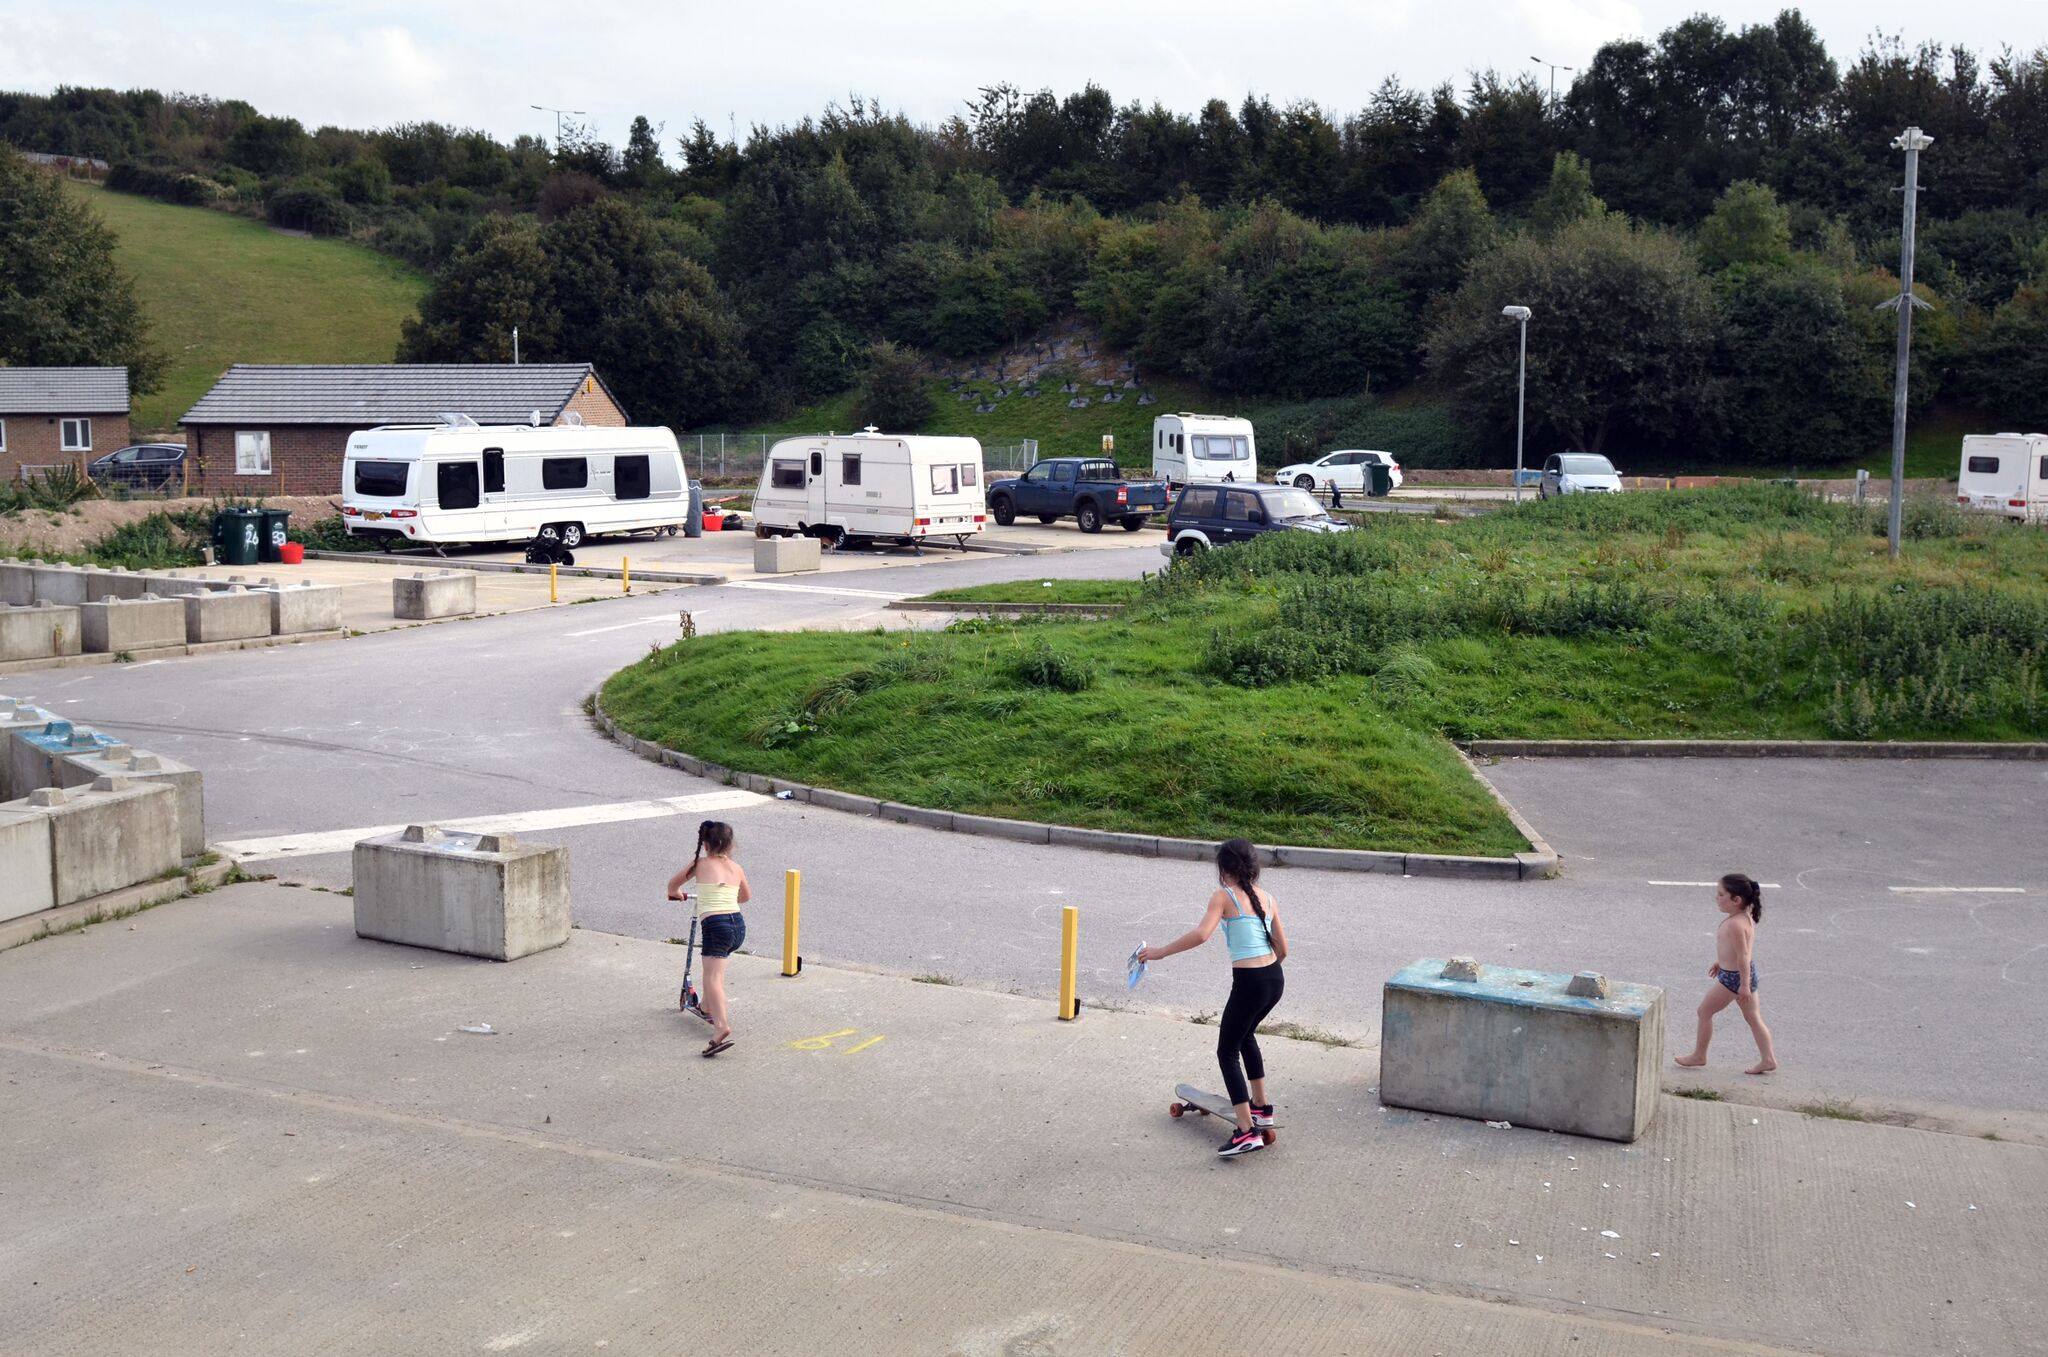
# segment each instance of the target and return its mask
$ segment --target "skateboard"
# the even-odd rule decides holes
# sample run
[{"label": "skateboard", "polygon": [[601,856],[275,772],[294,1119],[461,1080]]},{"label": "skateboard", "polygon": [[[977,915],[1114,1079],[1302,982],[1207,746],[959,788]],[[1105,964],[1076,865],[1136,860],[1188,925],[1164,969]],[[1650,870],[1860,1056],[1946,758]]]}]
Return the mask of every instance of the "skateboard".
[{"label": "skateboard", "polygon": [[[1169,1105],[1169,1114],[1178,1119],[1191,1111],[1205,1117],[1213,1116],[1235,1124],[1234,1109],[1224,1096],[1207,1092],[1182,1083],[1175,1088],[1175,1101]],[[1264,1143],[1269,1146],[1275,1143],[1277,1126],[1261,1128]]]}]

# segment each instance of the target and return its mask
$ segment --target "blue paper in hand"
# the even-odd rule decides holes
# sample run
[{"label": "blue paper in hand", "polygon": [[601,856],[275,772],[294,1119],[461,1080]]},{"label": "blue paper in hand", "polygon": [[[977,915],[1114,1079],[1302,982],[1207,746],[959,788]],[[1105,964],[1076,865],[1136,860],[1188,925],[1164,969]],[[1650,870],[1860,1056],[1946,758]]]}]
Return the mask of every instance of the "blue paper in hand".
[{"label": "blue paper in hand", "polygon": [[1146,945],[1142,940],[1137,949],[1133,951],[1127,963],[1127,978],[1126,983],[1127,991],[1134,989],[1143,978],[1148,964],[1139,958]]}]

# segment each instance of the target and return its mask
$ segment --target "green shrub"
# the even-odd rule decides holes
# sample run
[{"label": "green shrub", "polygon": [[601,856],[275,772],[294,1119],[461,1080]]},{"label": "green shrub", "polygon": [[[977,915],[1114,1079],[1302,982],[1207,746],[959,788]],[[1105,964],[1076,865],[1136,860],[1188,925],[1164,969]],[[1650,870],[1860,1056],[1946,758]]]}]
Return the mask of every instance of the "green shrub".
[{"label": "green shrub", "polygon": [[1221,630],[1211,635],[1202,657],[1202,671],[1243,687],[1266,687],[1278,684],[1319,680],[1343,671],[1354,652],[1348,647],[1336,646],[1283,624],[1250,631]]},{"label": "green shrub", "polygon": [[1086,661],[1063,652],[1041,637],[1013,662],[1010,668],[1011,676],[1023,684],[1069,693],[1080,692],[1092,686],[1097,676],[1094,666]]}]

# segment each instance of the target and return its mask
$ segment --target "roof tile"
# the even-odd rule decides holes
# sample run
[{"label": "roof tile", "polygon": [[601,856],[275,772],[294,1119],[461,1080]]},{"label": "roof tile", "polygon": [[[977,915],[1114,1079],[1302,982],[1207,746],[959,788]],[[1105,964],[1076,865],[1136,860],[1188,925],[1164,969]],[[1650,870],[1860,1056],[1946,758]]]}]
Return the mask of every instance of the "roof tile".
[{"label": "roof tile", "polygon": [[462,413],[481,423],[524,423],[538,409],[544,422],[552,422],[594,372],[590,364],[235,365],[183,416],[183,424],[342,424],[364,427],[393,423],[437,422],[443,413]]},{"label": "roof tile", "polygon": [[47,414],[99,414],[126,413],[130,408],[127,368],[121,367],[0,367],[0,415]]}]

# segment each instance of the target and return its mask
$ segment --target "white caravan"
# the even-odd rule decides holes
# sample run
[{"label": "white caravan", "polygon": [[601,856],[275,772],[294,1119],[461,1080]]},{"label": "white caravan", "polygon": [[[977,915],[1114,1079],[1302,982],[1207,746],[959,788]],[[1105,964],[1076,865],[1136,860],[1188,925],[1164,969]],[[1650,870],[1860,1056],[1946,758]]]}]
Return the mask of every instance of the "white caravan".
[{"label": "white caravan", "polygon": [[986,528],[981,444],[971,437],[886,435],[871,427],[861,433],[816,435],[779,440],[770,450],[752,508],[757,536],[813,536],[831,547],[867,540],[912,544],[934,537],[952,537],[963,543]]},{"label": "white caravan", "polygon": [[1192,482],[1256,482],[1258,478],[1257,450],[1252,426],[1247,419],[1182,412],[1154,417],[1152,477],[1165,480],[1176,489]]},{"label": "white caravan", "polygon": [[2048,433],[2002,433],[1994,435],[1971,435],[1964,437],[1958,483],[1958,504],[2029,522],[2048,522]]},{"label": "white caravan", "polygon": [[380,535],[429,544],[504,541],[535,541],[572,549],[589,537],[653,530],[672,534],[687,518],[688,490],[677,441],[667,427],[481,426],[464,416],[450,414],[441,425],[384,425],[350,434],[343,467],[343,517],[349,535]]}]

